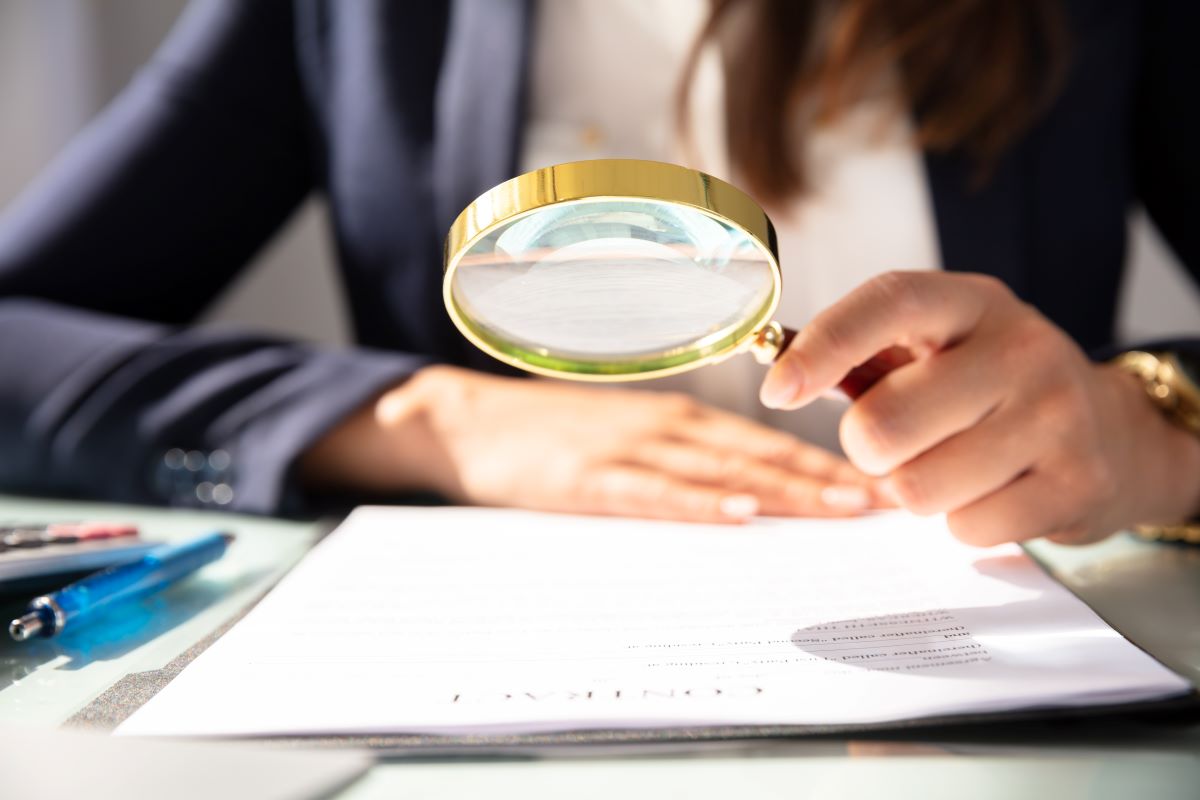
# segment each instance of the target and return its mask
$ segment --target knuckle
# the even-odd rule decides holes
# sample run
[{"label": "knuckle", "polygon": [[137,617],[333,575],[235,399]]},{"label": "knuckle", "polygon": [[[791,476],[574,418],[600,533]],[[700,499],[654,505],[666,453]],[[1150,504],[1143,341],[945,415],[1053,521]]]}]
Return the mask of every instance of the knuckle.
[{"label": "knuckle", "polygon": [[928,476],[915,467],[902,467],[891,473],[888,479],[897,500],[907,509],[919,515],[928,515],[936,513],[942,510],[937,503],[933,492],[929,484]]},{"label": "knuckle", "polygon": [[837,360],[852,350],[852,337],[844,322],[825,316],[817,318],[811,325],[805,328],[797,338],[803,337],[802,346],[795,346],[787,353],[787,358],[794,360],[803,373],[808,370],[803,353],[812,352]]},{"label": "knuckle", "polygon": [[1038,318],[1027,317],[1008,325],[1006,356],[1020,365],[1028,365],[1037,363],[1043,359],[1038,358],[1049,349],[1052,340],[1045,324]]},{"label": "knuckle", "polygon": [[1062,374],[1064,364],[1071,361],[1077,352],[1075,344],[1053,324],[1039,313],[1031,312],[1007,323],[1006,330],[1006,338],[1011,354],[1027,366],[1040,366],[1048,370],[1053,370],[1052,374]]},{"label": "knuckle", "polygon": [[691,425],[702,415],[704,408],[702,403],[695,398],[683,392],[667,392],[659,398],[658,414],[660,420],[664,421],[668,432],[680,425]]},{"label": "knuckle", "polygon": [[611,493],[609,488],[610,480],[603,472],[582,474],[570,489],[569,501],[582,512],[587,513],[599,511],[608,506],[608,500]]},{"label": "knuckle", "polygon": [[785,464],[798,457],[802,448],[801,442],[792,435],[764,427],[761,432],[760,440],[756,452],[757,457],[764,462],[778,465]]},{"label": "knuckle", "polygon": [[1082,519],[1092,504],[1093,487],[1089,478],[1090,466],[1079,462],[1051,461],[1038,470],[1043,476],[1039,479],[1046,483],[1047,496],[1053,498],[1052,508],[1048,508],[1046,513],[1053,517],[1048,520],[1040,533],[1044,534],[1066,521]]},{"label": "knuckle", "polygon": [[1074,546],[1082,545],[1095,541],[1096,537],[1090,527],[1082,524],[1075,524],[1060,528],[1044,537],[1058,544]]},{"label": "knuckle", "polygon": [[1116,493],[1118,481],[1111,467],[1103,460],[1099,458],[1092,458],[1084,462],[1079,469],[1080,476],[1079,480],[1080,500],[1084,510],[1090,510],[1097,504],[1107,501]]},{"label": "knuckle", "polygon": [[1037,417],[1045,428],[1051,432],[1052,438],[1064,453],[1078,453],[1080,444],[1089,437],[1089,433],[1094,427],[1090,405],[1082,388],[1072,382],[1064,381],[1053,387],[1046,390],[1037,407]]},{"label": "knuckle", "polygon": [[658,438],[647,439],[643,437],[637,437],[627,442],[620,441],[616,450],[616,454],[610,459],[612,463],[644,466],[652,468],[662,468],[672,463],[672,454],[668,445]]},{"label": "knuckle", "polygon": [[1073,382],[1064,382],[1050,396],[1050,403],[1051,413],[1061,419],[1068,419],[1075,423],[1073,427],[1086,430],[1092,427],[1093,421],[1089,399],[1084,388]]},{"label": "knuckle", "polygon": [[870,287],[892,311],[903,318],[922,314],[924,303],[923,278],[916,273],[893,271],[881,274],[870,280]]},{"label": "knuckle", "polygon": [[705,492],[693,490],[677,492],[675,507],[682,513],[693,519],[701,519],[716,516],[718,512],[718,501]]},{"label": "knuckle", "polygon": [[969,276],[969,279],[983,292],[993,296],[998,299],[1002,298],[1007,299],[1016,299],[1009,285],[995,276],[977,273]]},{"label": "knuckle", "polygon": [[630,486],[631,493],[636,495],[641,502],[651,507],[660,506],[666,507],[678,505],[679,493],[674,490],[675,486],[671,481],[665,478],[656,476],[639,482],[641,486]]},{"label": "knuckle", "polygon": [[1070,372],[1063,369],[1063,362],[1057,352],[1056,336],[1046,333],[1043,325],[1022,323],[1014,327],[1004,342],[998,358],[997,371],[1010,381],[1010,392],[1026,399],[1027,403],[1046,403],[1045,412],[1071,414],[1077,401]]},{"label": "knuckle", "polygon": [[801,465],[803,457],[794,443],[782,441],[780,442],[769,442],[765,444],[759,456],[762,462],[775,466],[787,468]]},{"label": "knuckle", "polygon": [[720,483],[729,484],[736,483],[745,477],[750,469],[750,462],[745,458],[738,455],[727,454],[716,457],[712,470],[712,477]]},{"label": "knuckle", "polygon": [[840,423],[840,438],[844,449],[854,463],[872,474],[876,474],[884,467],[894,449],[899,436],[895,415],[875,412],[868,407],[857,404],[851,406],[844,415]]},{"label": "knuckle", "polygon": [[956,511],[948,514],[946,518],[948,527],[955,538],[968,545],[979,547],[986,547],[999,543],[1002,539],[997,539],[996,528],[981,515],[967,511]]},{"label": "knuckle", "polygon": [[1079,386],[1062,386],[1047,397],[1039,410],[1040,427],[1046,432],[1046,457],[1057,463],[1057,475],[1070,491],[1082,493],[1089,498],[1097,497],[1097,492],[1111,493],[1116,491],[1116,477],[1101,451],[1105,434]]},{"label": "knuckle", "polygon": [[1102,470],[1098,473],[1096,485],[1096,499],[1100,501],[1108,501],[1116,495],[1119,489],[1120,482],[1112,467],[1106,464]]},{"label": "knuckle", "polygon": [[691,417],[699,411],[700,407],[699,402],[686,393],[673,391],[659,394],[658,399],[660,410],[668,416],[680,418]]}]

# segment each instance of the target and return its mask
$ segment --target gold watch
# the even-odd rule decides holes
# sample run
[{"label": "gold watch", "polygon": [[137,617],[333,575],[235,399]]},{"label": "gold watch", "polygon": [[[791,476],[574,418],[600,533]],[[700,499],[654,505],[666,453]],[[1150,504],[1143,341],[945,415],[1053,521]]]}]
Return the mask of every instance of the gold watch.
[{"label": "gold watch", "polygon": [[[1115,365],[1139,378],[1149,398],[1171,422],[1200,438],[1200,360],[1170,352],[1135,351],[1124,352],[1112,361]],[[1169,525],[1135,525],[1134,530],[1138,535],[1148,539],[1200,544],[1200,519],[1185,523]]]}]

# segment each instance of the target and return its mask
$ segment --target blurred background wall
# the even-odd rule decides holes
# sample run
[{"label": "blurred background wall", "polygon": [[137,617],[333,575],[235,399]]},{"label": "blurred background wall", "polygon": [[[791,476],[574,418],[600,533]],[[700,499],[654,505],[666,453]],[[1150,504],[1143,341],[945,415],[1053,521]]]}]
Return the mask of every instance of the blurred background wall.
[{"label": "blurred background wall", "polygon": [[[0,0],[0,211],[69,140],[72,136],[124,86],[143,62],[148,60],[187,0]],[[343,300],[332,265],[333,257],[322,206],[315,198],[303,206],[277,238],[210,309],[207,320],[216,324],[240,324],[335,344],[350,341]]]},{"label": "blurred background wall", "polygon": [[[88,119],[116,93],[150,55],[184,5],[186,0],[0,0],[0,209],[20,191]],[[334,272],[324,212],[319,201],[311,199],[296,215],[288,226],[209,312],[208,322],[244,324],[324,342],[341,343],[349,340],[343,302]],[[1121,328],[1124,338],[1138,338],[1200,328],[1200,295],[1144,218],[1139,214],[1133,218],[1132,268],[1122,301]]]}]

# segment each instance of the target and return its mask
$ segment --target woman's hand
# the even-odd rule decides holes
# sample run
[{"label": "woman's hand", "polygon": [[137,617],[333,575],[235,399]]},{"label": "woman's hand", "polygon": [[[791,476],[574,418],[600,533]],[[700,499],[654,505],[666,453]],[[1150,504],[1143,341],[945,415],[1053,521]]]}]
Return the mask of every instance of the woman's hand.
[{"label": "woman's hand", "polygon": [[961,540],[980,546],[1044,536],[1063,543],[1092,542],[1133,523],[1179,521],[1200,510],[1200,440],[1166,421],[1147,400],[1136,380],[1113,367],[1091,363],[1068,336],[996,280],[982,275],[931,273],[888,273],[863,285],[820,315],[800,332],[763,381],[762,400],[770,407],[797,408],[836,386],[851,369],[893,346],[906,349],[913,360],[887,374],[857,399],[844,416],[839,435],[850,461],[869,475],[886,476],[884,486],[900,504],[920,514],[947,512],[950,527]]},{"label": "woman's hand", "polygon": [[433,490],[457,502],[569,512],[613,514],[709,522],[739,522],[757,513],[776,515],[848,515],[885,501],[872,491],[876,482],[826,451],[734,415],[703,406],[683,396],[641,391],[604,389],[488,376],[455,367],[427,367],[324,438],[302,458],[301,469],[309,483],[336,484],[379,491]]}]

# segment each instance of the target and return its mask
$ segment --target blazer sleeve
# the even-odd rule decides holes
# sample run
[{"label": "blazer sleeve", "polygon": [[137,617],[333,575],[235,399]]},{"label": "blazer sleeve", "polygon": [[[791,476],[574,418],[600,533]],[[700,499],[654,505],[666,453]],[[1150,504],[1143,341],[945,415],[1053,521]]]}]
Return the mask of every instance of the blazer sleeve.
[{"label": "blazer sleeve", "polygon": [[289,474],[298,455],[339,420],[422,365],[418,356],[353,351],[337,352],[250,334],[178,327],[192,320],[279,227],[314,185],[313,143],[295,62],[291,4],[285,0],[195,0],[154,58],[132,83],[0,217],[0,489],[181,505],[210,505],[260,513],[304,512],[301,493]]}]

